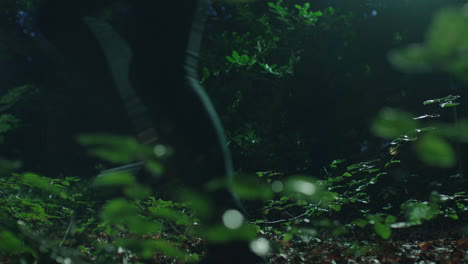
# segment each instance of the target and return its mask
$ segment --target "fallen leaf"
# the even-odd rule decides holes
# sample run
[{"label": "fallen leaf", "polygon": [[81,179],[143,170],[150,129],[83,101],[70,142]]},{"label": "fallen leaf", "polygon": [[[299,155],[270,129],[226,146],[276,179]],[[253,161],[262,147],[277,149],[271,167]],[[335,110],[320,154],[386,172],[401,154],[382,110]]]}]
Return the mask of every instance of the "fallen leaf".
[{"label": "fallen leaf", "polygon": [[424,242],[418,243],[418,245],[421,249],[426,251],[427,250],[431,249],[434,243],[434,241],[430,241],[428,242]]},{"label": "fallen leaf", "polygon": [[468,238],[460,238],[456,243],[458,248],[464,250],[468,250]]}]

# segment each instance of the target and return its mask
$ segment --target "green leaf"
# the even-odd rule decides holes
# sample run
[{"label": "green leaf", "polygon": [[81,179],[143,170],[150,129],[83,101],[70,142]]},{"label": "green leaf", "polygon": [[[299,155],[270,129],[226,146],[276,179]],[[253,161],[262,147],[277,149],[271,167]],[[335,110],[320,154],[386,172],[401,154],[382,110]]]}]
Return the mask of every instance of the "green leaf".
[{"label": "green leaf", "polygon": [[134,199],[143,199],[148,197],[151,193],[151,188],[147,186],[143,186],[138,184],[134,185],[128,186],[124,189],[124,194],[128,197]]},{"label": "green leaf", "polygon": [[468,62],[466,52],[466,48],[468,45],[468,19],[464,8],[457,8],[452,7],[441,9],[435,16],[426,36],[426,41],[422,44],[412,44],[406,48],[391,52],[389,56],[391,63],[402,70],[411,71],[427,72],[433,69],[441,69],[456,75],[463,80],[468,81]]},{"label": "green leaf", "polygon": [[468,120],[461,120],[454,125],[440,125],[438,128],[442,135],[453,138],[456,140],[464,142],[468,142]]},{"label": "green leaf", "polygon": [[385,219],[385,224],[388,224],[386,225],[390,224],[395,223],[397,219],[396,217],[392,215],[388,215]]},{"label": "green leaf", "polygon": [[456,162],[456,156],[455,152],[450,144],[444,139],[438,136],[434,135],[426,135],[418,141],[416,147],[417,153],[420,159],[424,162],[430,165],[443,168],[449,168],[454,166]]},{"label": "green leaf", "polygon": [[290,233],[285,233],[283,236],[283,240],[286,242],[290,241],[293,237],[294,236]]},{"label": "green leaf", "polygon": [[202,236],[203,235],[208,241],[216,243],[220,243],[237,240],[238,241],[249,241],[255,238],[256,234],[254,226],[244,225],[237,229],[229,229],[223,225],[211,227],[203,232]]},{"label": "green leaf", "polygon": [[134,234],[145,234],[158,233],[162,231],[162,225],[158,222],[145,220],[138,216],[134,216],[129,218],[124,222],[128,227],[129,231],[133,233]]},{"label": "green leaf", "polygon": [[17,254],[25,251],[25,247],[24,243],[11,232],[9,231],[4,231],[0,232],[0,252],[10,254]]},{"label": "green leaf", "polygon": [[21,167],[21,162],[17,161],[13,161],[2,159],[0,159],[0,174],[5,175],[6,175]]},{"label": "green leaf", "polygon": [[439,105],[443,108],[452,107],[460,105],[460,103],[459,103],[445,102],[447,103],[442,103]]},{"label": "green leaf", "polygon": [[247,64],[249,62],[250,58],[250,57],[246,55],[242,55],[241,57],[240,55],[239,62],[239,63],[243,64]]},{"label": "green leaf", "polygon": [[458,99],[462,96],[456,95],[449,95],[447,96],[442,98],[438,98],[424,101],[423,104],[426,105],[436,103],[449,103],[447,102],[453,103],[451,102]]},{"label": "green leaf", "polygon": [[230,56],[226,56],[226,58],[229,62],[233,63],[237,62]]},{"label": "green leaf", "polygon": [[154,158],[155,154],[152,147],[140,144],[135,138],[127,136],[123,136],[108,134],[90,134],[88,135],[79,135],[77,139],[81,145],[93,147],[89,152],[95,156],[113,163],[120,164],[126,164],[145,159]]},{"label": "green leaf", "polygon": [[462,8],[451,8],[453,7],[440,10],[435,16],[426,38],[427,49],[429,50],[431,57],[434,61],[439,61],[446,60],[453,56],[462,55],[462,50],[468,43],[468,36],[467,38],[468,29],[466,26],[468,22],[468,19]]},{"label": "green leaf", "polygon": [[406,210],[406,214],[409,219],[410,223],[415,224],[421,224],[422,220],[428,220],[432,219],[436,216],[441,213],[433,204],[429,204],[428,202],[422,202],[416,201],[414,202],[409,202],[402,205],[402,209]]},{"label": "green leaf", "polygon": [[377,118],[374,122],[372,126],[372,130],[375,135],[388,139],[392,139],[402,135],[415,132],[418,125],[417,121],[413,119],[409,113],[400,110],[389,108],[384,108],[379,114]]},{"label": "green leaf", "polygon": [[352,177],[352,174],[348,172],[346,172],[341,175],[344,177]]},{"label": "green leaf", "polygon": [[94,183],[95,187],[106,186],[120,186],[131,185],[136,184],[136,180],[134,176],[128,172],[118,171],[119,172],[114,172],[106,174],[102,176],[95,178]]},{"label": "green leaf", "polygon": [[232,52],[232,58],[237,61],[239,60],[240,56],[238,52],[234,50]]},{"label": "green leaf", "polygon": [[4,114],[0,115],[0,133],[4,133],[9,131],[18,127],[21,121],[17,118],[14,116],[10,114]]},{"label": "green leaf", "polygon": [[446,216],[454,220],[458,220],[459,218],[460,217],[456,214],[450,214]]},{"label": "green leaf", "polygon": [[323,13],[320,11],[315,11],[317,12],[313,12],[313,14],[316,18],[317,17],[323,16]]},{"label": "green leaf", "polygon": [[185,215],[171,208],[155,207],[149,207],[148,210],[153,214],[151,215],[155,216],[159,218],[163,218],[172,222],[183,225],[189,225],[191,222],[189,218]]},{"label": "green leaf", "polygon": [[342,159],[337,159],[339,160],[335,160],[329,165],[331,168],[335,168],[339,167],[337,165],[342,163],[346,160]]},{"label": "green leaf", "polygon": [[[239,175],[236,180],[233,186],[235,192],[241,199],[250,200],[270,200],[273,196],[273,191],[270,185],[265,183],[259,179],[254,177],[248,177]],[[247,175],[250,176],[252,175]]]},{"label": "green leaf", "polygon": [[163,165],[159,162],[152,160],[147,160],[144,164],[146,169],[150,172],[154,174],[156,176],[160,176],[164,171]]},{"label": "green leaf", "polygon": [[389,225],[383,224],[379,222],[376,222],[374,225],[374,229],[376,233],[384,239],[386,239],[390,238],[391,233],[391,229]]},{"label": "green leaf", "polygon": [[399,160],[392,160],[388,162],[385,164],[385,167],[387,167],[391,165],[391,164],[400,163],[402,162]]},{"label": "green leaf", "polygon": [[216,202],[214,201],[210,201],[206,196],[201,193],[193,191],[187,189],[183,189],[178,191],[176,194],[179,197],[180,201],[181,201],[189,205],[194,211],[197,217],[204,219],[209,218],[209,217],[213,211],[213,202]]},{"label": "green leaf", "polygon": [[364,219],[355,219],[355,220],[351,222],[353,224],[361,228],[364,228],[368,223],[368,221]]},{"label": "green leaf", "polygon": [[10,105],[14,104],[20,100],[23,97],[29,93],[38,91],[37,90],[35,86],[30,85],[24,85],[10,89],[1,97],[0,96],[0,111],[5,107],[1,105]]},{"label": "green leaf", "polygon": [[56,186],[53,183],[53,179],[43,177],[33,173],[24,173],[22,176],[22,181],[26,184],[30,186],[32,186],[45,191],[52,194],[58,195],[62,197],[65,196],[66,198],[66,194],[62,194],[62,190],[61,190]]},{"label": "green leaf", "polygon": [[419,44],[410,44],[407,48],[391,51],[388,56],[388,57],[391,64],[398,69],[405,72],[427,72],[431,70],[432,66],[428,62],[427,56],[428,58],[427,52],[424,46]]},{"label": "green leaf", "polygon": [[341,211],[342,207],[341,205],[337,204],[330,204],[329,208],[330,206],[330,210],[331,209],[338,212]]},{"label": "green leaf", "polygon": [[120,198],[121,199],[115,199],[110,201],[106,204],[101,212],[101,216],[103,220],[112,223],[124,223],[129,220],[136,217],[139,213],[137,209],[134,205],[129,202],[125,200]]},{"label": "green leaf", "polygon": [[135,162],[136,160],[131,153],[119,152],[111,149],[105,148],[96,148],[92,150],[91,149],[90,153],[97,157],[103,159],[101,160],[106,160],[113,163],[119,164],[123,164]]}]

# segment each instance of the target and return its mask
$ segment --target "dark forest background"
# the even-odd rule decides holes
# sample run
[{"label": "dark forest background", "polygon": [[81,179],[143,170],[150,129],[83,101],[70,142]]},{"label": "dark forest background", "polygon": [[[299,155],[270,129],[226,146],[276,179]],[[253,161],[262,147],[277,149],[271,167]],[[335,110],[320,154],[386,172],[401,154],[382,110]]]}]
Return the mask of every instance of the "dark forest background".
[{"label": "dark forest background", "polygon": [[[197,181],[186,175],[179,184],[155,182],[146,176],[163,174],[166,158],[172,154],[169,144],[160,152],[136,142],[132,126],[115,86],[104,53],[80,17],[93,17],[107,22],[129,42],[135,56],[129,76],[148,106],[159,105],[157,119],[181,121],[177,116],[191,116],[191,109],[178,103],[185,95],[149,88],[148,83],[164,84],[171,91],[171,78],[183,68],[188,36],[185,32],[193,18],[192,9],[177,3],[160,3],[117,1],[66,1],[51,8],[53,1],[26,0],[18,1],[3,0],[0,4],[0,201],[0,263],[61,263],[68,258],[77,263],[154,263],[197,262],[207,254],[206,245],[234,241],[257,242],[250,247],[268,263],[298,263],[301,253],[308,262],[317,255],[303,244],[320,243],[330,236],[339,243],[352,243],[352,250],[343,255],[360,257],[385,246],[372,247],[362,242],[433,237],[453,231],[458,239],[465,238],[468,200],[466,175],[468,130],[465,99],[468,76],[468,4],[460,0],[432,0],[208,1],[196,10],[205,21],[198,68],[199,82],[211,100],[224,128],[237,180],[233,183],[214,178],[207,186],[210,191],[227,187],[237,193],[249,218],[241,228],[203,225],[203,208],[217,207],[217,201],[205,201],[204,192],[180,198],[169,193],[185,193],[184,182]],[[104,170],[142,160],[147,162],[141,174],[115,173],[107,178],[95,178]],[[258,248],[266,243],[270,250],[262,253]],[[191,130],[174,132],[179,136],[189,135]],[[452,263],[463,263],[464,247],[461,256]],[[154,30],[156,24],[168,27]],[[163,81],[153,76],[166,76]]]}]

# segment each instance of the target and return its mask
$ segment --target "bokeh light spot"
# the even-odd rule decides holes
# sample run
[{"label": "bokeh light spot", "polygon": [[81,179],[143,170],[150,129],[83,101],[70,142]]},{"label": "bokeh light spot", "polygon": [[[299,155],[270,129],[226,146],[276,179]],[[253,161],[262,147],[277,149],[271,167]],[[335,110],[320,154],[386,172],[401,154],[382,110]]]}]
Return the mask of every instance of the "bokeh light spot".
[{"label": "bokeh light spot", "polygon": [[315,194],[316,190],[316,186],[312,183],[302,180],[298,180],[296,181],[295,181],[293,186],[294,190],[300,193],[302,193],[306,195],[311,195]]},{"label": "bokeh light spot", "polygon": [[264,238],[259,238],[255,240],[253,240],[250,244],[250,248],[252,251],[253,252],[259,256],[263,257],[267,255],[269,253],[270,249],[270,244],[268,240]]},{"label": "bokeh light spot", "polygon": [[155,146],[153,150],[154,152],[157,157],[161,157],[165,155],[166,155],[167,151],[167,148],[163,145],[159,144]]},{"label": "bokeh light spot", "polygon": [[284,187],[282,182],[280,181],[274,181],[272,184],[272,190],[275,192],[280,192],[283,190],[283,186]]},{"label": "bokeh light spot", "polygon": [[241,214],[238,210],[232,209],[230,209],[225,211],[222,217],[223,223],[227,228],[232,229],[237,229],[241,227],[243,225],[244,221],[244,217],[242,213]]}]

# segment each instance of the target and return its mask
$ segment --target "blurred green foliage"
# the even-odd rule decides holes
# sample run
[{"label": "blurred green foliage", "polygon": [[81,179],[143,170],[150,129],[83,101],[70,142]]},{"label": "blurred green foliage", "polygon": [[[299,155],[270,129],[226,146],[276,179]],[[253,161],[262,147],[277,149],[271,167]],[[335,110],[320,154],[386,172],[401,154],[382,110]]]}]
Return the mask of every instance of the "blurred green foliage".
[{"label": "blurred green foliage", "polygon": [[382,110],[374,123],[372,128],[374,133],[379,136],[388,139],[393,139],[401,135],[405,135],[409,133],[413,133],[416,129],[418,125],[417,121],[412,118],[411,115],[403,111],[395,109],[386,108]]},{"label": "blurred green foliage", "polygon": [[397,68],[407,71],[426,72],[433,70],[442,70],[453,74],[468,82],[468,29],[466,25],[468,24],[468,18],[467,14],[468,7],[466,4],[462,7],[452,7],[441,10],[437,13],[427,33],[425,42],[421,44],[413,44],[403,49],[393,51],[389,54],[390,60]]},{"label": "blurred green foliage", "polygon": [[[381,111],[373,124],[372,129],[375,135],[388,139],[392,139],[393,149],[395,152],[401,142],[415,142],[415,149],[419,158],[428,165],[445,168],[450,168],[455,166],[457,162],[457,155],[453,146],[449,143],[448,139],[454,139],[460,141],[464,141],[465,127],[465,120],[458,121],[454,124],[444,124],[433,122],[425,126],[419,122],[425,119],[433,119],[441,116],[434,114],[428,114],[417,117],[412,117],[411,114],[400,110],[386,108]],[[461,97],[450,95],[449,96],[423,101],[424,105],[438,104],[440,108],[457,107],[460,103],[454,101]]]},{"label": "blurred green foliage", "polygon": [[[424,167],[451,168],[460,163],[455,143],[468,141],[468,124],[466,120],[450,123],[436,122],[440,111],[460,107],[458,94],[424,101],[424,105],[437,108],[436,112],[415,117],[411,113],[394,108],[383,108],[370,127],[374,134],[391,142],[371,159],[353,162],[337,158],[314,177],[267,170],[241,173],[235,183],[215,182],[209,184],[211,190],[230,186],[242,199],[259,204],[247,208],[251,216],[249,222],[236,229],[223,225],[202,225],[203,218],[213,212],[216,201],[209,201],[204,194],[177,186],[178,200],[167,199],[167,189],[153,187],[141,182],[137,175],[124,170],[111,171],[90,181],[67,175],[56,179],[28,171],[20,162],[1,158],[0,164],[0,255],[12,262],[27,263],[37,262],[86,263],[89,259],[96,263],[141,263],[153,259],[169,262],[197,262],[206,254],[203,241],[222,242],[237,240],[251,241],[258,237],[266,237],[273,246],[277,241],[310,243],[326,237],[361,233],[384,239],[390,239],[395,231],[441,219],[464,221],[468,210],[468,193],[462,189],[467,184],[464,176],[459,173],[446,177],[447,170],[436,179],[416,179],[417,184],[410,183],[410,176],[401,176],[401,181],[396,180],[409,166],[403,155],[414,155],[406,146],[412,146]],[[279,142],[275,128],[285,120],[280,114],[282,99],[289,96],[287,91],[276,92],[267,104],[273,106],[266,114],[272,121],[270,125],[235,120],[252,85],[244,86],[249,80],[268,79],[278,82],[293,77],[304,47],[294,36],[314,33],[317,28],[331,30],[330,21],[340,18],[350,26],[352,15],[341,14],[332,7],[312,11],[313,4],[301,1],[279,1],[263,3],[260,10],[235,0],[234,8],[237,22],[248,26],[251,32],[229,31],[211,37],[211,45],[217,48],[205,50],[201,80],[210,89],[220,89],[213,93],[224,117],[235,128],[228,131],[231,147],[250,158],[273,153],[274,147],[288,145],[289,139]],[[403,70],[418,71],[441,69],[466,79],[467,73],[466,9],[448,8],[437,15],[424,43],[390,53],[390,61]],[[109,134],[80,135],[77,140],[106,166],[140,163],[150,175],[161,175],[164,171],[161,161],[172,154],[170,146],[157,145],[157,149],[142,145],[132,137]],[[22,125],[21,120],[8,111],[32,90],[33,86],[26,85],[12,89],[0,98],[0,136],[6,136]],[[442,184],[447,192],[414,192],[415,188]],[[371,250],[357,242],[350,247],[350,253],[364,254]],[[106,189],[120,191],[120,197],[104,196]],[[290,153],[284,148],[277,156],[285,159]],[[367,73],[372,74],[371,66],[367,65]],[[232,96],[227,101],[221,94]]]}]

